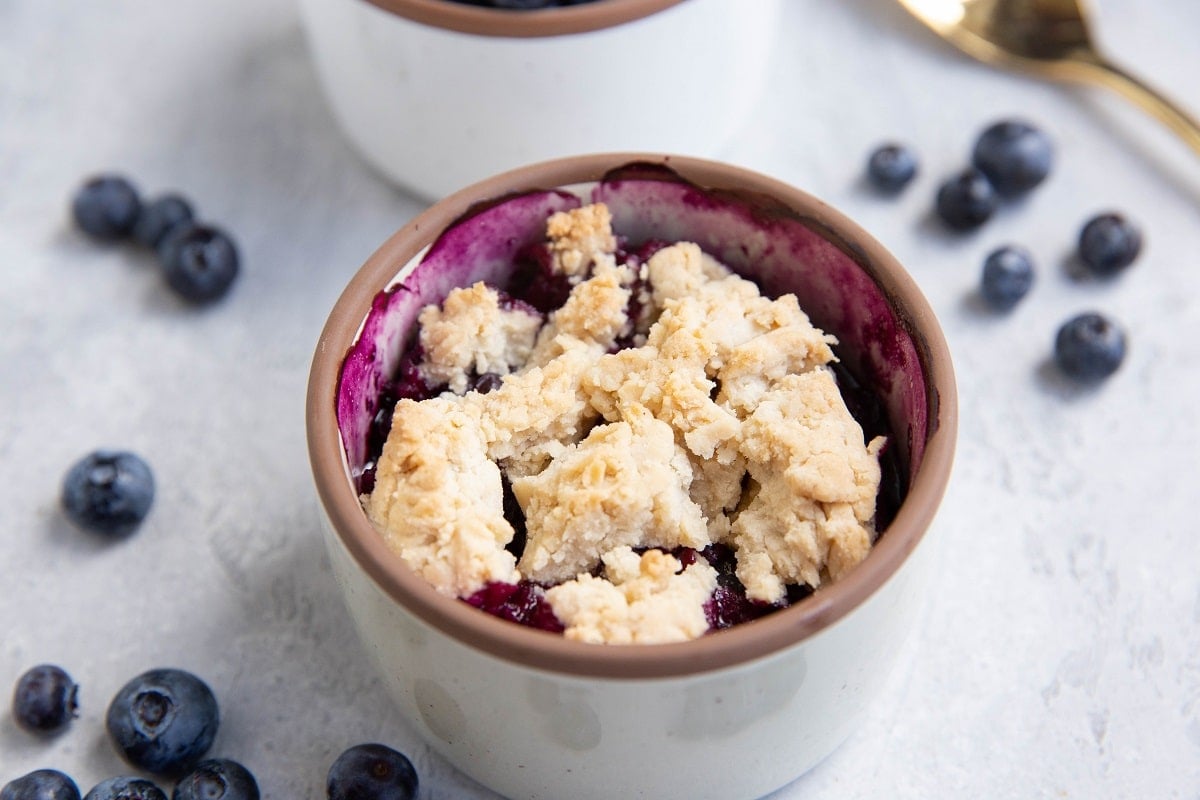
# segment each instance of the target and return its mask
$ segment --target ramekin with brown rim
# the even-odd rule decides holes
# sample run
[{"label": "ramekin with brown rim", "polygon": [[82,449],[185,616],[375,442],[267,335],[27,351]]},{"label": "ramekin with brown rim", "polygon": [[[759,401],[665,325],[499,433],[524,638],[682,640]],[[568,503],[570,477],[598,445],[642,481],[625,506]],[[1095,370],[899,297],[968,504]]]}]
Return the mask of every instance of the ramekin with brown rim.
[{"label": "ramekin with brown rim", "polygon": [[[844,740],[882,685],[929,589],[931,545],[926,540],[951,474],[957,423],[956,391],[950,355],[936,318],[911,277],[890,253],[850,219],[797,188],[734,166],[686,157],[627,153],[581,156],[534,164],[484,180],[439,202],[398,231],[362,266],[335,305],[321,336],[311,370],[307,409],[309,449],[316,486],[328,519],[327,542],[333,569],[369,657],[376,663],[401,709],[430,744],[471,777],[506,796],[516,798],[699,797],[755,798],[777,789],[813,767]],[[379,408],[378,390],[412,340],[417,311],[478,280],[501,283],[521,242],[540,235],[550,209],[538,201],[549,189],[605,201],[613,215],[613,228],[628,240],[692,241],[771,295],[793,292],[816,325],[837,336],[841,364],[879,399],[891,429],[902,489],[899,505],[866,558],[841,579],[778,613],[686,642],[652,645],[591,645],[501,620],[437,592],[387,547],[361,507],[356,478],[365,464],[364,436]],[[455,241],[453,260],[441,257]]]},{"label": "ramekin with brown rim", "polygon": [[763,91],[778,30],[780,0],[601,0],[574,6],[530,11],[498,10],[442,0],[301,0],[303,18],[324,93],[345,134],[366,160],[391,179],[427,199],[437,199],[472,182],[535,161],[578,153],[620,150],[660,150],[713,158],[747,120]]}]

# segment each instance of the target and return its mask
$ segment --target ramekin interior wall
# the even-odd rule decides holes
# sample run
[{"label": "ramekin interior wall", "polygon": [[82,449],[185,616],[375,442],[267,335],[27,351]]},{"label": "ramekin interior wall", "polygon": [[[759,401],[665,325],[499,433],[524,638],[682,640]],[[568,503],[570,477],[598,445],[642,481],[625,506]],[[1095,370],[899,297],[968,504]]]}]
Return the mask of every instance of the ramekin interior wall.
[{"label": "ramekin interior wall", "polygon": [[[828,231],[773,202],[706,191],[683,181],[630,179],[599,182],[590,198],[607,203],[614,215],[614,228],[634,244],[648,240],[693,241],[740,274],[758,282],[767,294],[793,293],[816,324],[839,337],[839,353],[853,371],[871,384],[883,399],[911,476],[919,466],[927,431],[927,396],[923,367],[912,337],[876,278]],[[549,190],[511,198],[472,215],[442,235],[418,264],[406,265],[396,289],[378,298],[354,347],[347,357],[338,393],[338,416],[351,473],[356,473],[364,463],[366,431],[377,411],[380,386],[392,372],[411,337],[417,313],[426,304],[442,302],[451,289],[481,281],[504,284],[507,268],[520,248],[542,236],[547,215],[579,203],[575,196]]]}]

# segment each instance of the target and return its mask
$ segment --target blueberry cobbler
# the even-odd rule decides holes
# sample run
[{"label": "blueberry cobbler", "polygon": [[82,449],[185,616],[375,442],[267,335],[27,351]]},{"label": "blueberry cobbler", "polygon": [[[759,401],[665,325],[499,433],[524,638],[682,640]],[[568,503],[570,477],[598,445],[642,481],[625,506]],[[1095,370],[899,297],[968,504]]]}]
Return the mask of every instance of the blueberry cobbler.
[{"label": "blueberry cobbler", "polygon": [[773,612],[842,577],[865,558],[876,536],[884,431],[855,419],[846,400],[864,417],[863,393],[837,364],[833,337],[814,327],[793,294],[771,298],[691,243],[650,241],[633,248],[613,233],[609,209],[601,202],[550,215],[544,240],[522,250],[510,280],[502,287],[479,283],[451,291],[442,304],[426,306],[377,416],[370,464],[360,483],[364,508],[390,548],[440,592],[504,618],[592,643],[655,643],[687,640]]}]

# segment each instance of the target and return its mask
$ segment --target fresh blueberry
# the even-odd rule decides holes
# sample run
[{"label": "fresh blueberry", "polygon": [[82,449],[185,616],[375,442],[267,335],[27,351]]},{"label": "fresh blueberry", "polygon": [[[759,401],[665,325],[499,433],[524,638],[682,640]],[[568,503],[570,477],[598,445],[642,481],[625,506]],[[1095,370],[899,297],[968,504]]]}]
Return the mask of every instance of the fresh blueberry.
[{"label": "fresh blueberry", "polygon": [[84,796],[83,800],[167,800],[166,794],[152,782],[137,777],[127,776],[120,776],[103,781],[95,786]]},{"label": "fresh blueberry", "polygon": [[253,775],[240,763],[226,759],[209,759],[199,763],[187,774],[178,781],[172,794],[172,800],[259,800],[260,796],[258,786]]},{"label": "fresh blueberry", "polygon": [[80,800],[80,792],[75,782],[67,775],[59,771],[51,769],[39,769],[13,780],[0,789],[0,800]]},{"label": "fresh blueberry", "polygon": [[123,536],[132,533],[146,517],[153,502],[155,491],[153,475],[146,462],[134,453],[122,451],[97,450],[73,464],[63,480],[61,503],[69,519],[83,529],[112,536]]},{"label": "fresh blueberry", "polygon": [[1078,253],[1082,262],[1092,273],[1103,276],[1110,276],[1119,272],[1134,262],[1140,253],[1142,245],[1142,235],[1139,227],[1120,214],[1109,212],[1092,217],[1081,229],[1078,246]]},{"label": "fresh blueberry", "polygon": [[936,209],[938,214],[947,225],[956,230],[965,231],[977,228],[987,221],[993,214],[998,204],[997,194],[987,177],[976,168],[968,168],[940,185],[936,198]]},{"label": "fresh blueberry", "polygon": [[330,768],[327,778],[327,800],[412,800],[416,797],[418,786],[418,776],[408,757],[383,744],[361,744],[352,747],[342,753]]},{"label": "fresh blueberry", "polygon": [[1023,121],[1005,120],[991,125],[980,134],[973,149],[972,164],[987,176],[998,193],[1007,197],[1017,196],[1031,190],[1042,182],[1051,170],[1054,158],[1054,147],[1049,137],[1041,130]]},{"label": "fresh blueberry", "polygon": [[141,674],[130,681],[116,694],[107,711],[106,723],[109,736],[116,748],[130,764],[155,774],[174,774],[190,769],[208,750],[216,734],[219,722],[218,704],[210,688],[195,675],[180,669],[156,669]]},{"label": "fresh blueberry", "polygon": [[212,226],[186,222],[175,229],[161,241],[157,251],[161,266],[169,286],[184,299],[194,303],[205,303],[217,300],[226,294],[239,272],[239,258],[237,249],[231,238],[221,230]]},{"label": "fresh blueberry", "polygon": [[176,226],[193,221],[193,210],[188,201],[178,194],[165,194],[142,206],[140,213],[132,230],[133,237],[142,244],[154,249],[170,231]]},{"label": "fresh blueberry", "polygon": [[881,191],[892,193],[899,192],[915,177],[919,166],[917,157],[911,149],[901,144],[892,143],[883,145],[875,149],[869,156],[867,167],[867,175],[872,184]]},{"label": "fresh blueberry", "polygon": [[72,208],[74,219],[81,229],[92,237],[103,240],[114,240],[129,236],[139,215],[141,204],[137,190],[127,179],[116,175],[102,175],[90,179],[78,190],[73,199]]},{"label": "fresh blueberry", "polygon": [[78,686],[63,669],[55,665],[43,664],[31,668],[19,678],[14,691],[12,708],[16,722],[27,731],[41,735],[51,735],[62,731],[77,714],[77,702]]},{"label": "fresh blueberry", "polygon": [[1120,366],[1124,359],[1126,351],[1126,337],[1124,331],[1115,323],[1099,313],[1087,312],[1070,319],[1059,328],[1055,341],[1055,359],[1062,372],[1071,377],[1084,382],[1097,382],[1113,374]]},{"label": "fresh blueberry", "polygon": [[1028,293],[1032,286],[1035,272],[1032,257],[1026,249],[1014,246],[1003,246],[990,253],[984,261],[981,283],[981,294],[985,301],[992,307],[999,310],[1006,310],[1012,308]]}]

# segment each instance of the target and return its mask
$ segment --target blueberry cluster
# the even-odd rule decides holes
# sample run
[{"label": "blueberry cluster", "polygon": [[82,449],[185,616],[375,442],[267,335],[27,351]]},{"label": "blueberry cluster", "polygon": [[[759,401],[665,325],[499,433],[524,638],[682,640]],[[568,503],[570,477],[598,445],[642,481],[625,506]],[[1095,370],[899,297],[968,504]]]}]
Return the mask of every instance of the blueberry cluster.
[{"label": "blueberry cluster", "polygon": [[1054,160],[1054,146],[1048,135],[1038,128],[1022,120],[1001,120],[983,129],[975,141],[968,166],[942,183],[937,192],[935,206],[937,214],[950,228],[960,231],[974,230],[988,221],[997,209],[1002,199],[1009,200],[1024,196],[1042,183],[1050,173]]},{"label": "blueberry cluster", "polygon": [[[130,765],[153,775],[178,777],[171,800],[198,800],[217,797],[227,800],[259,800],[259,791],[253,775],[242,765],[229,759],[203,759],[213,742],[219,722],[218,704],[210,688],[196,675],[181,669],[153,669],[128,681],[107,708],[106,727],[111,744]],[[78,686],[63,669],[54,665],[38,665],[21,676],[14,692],[12,711],[18,725],[42,736],[62,732],[77,713]],[[40,769],[15,779],[0,788],[0,800],[80,800],[80,791],[71,777],[54,769]],[[154,782],[137,776],[117,776],[98,783],[84,796],[85,800],[166,800],[167,795]]]},{"label": "blueberry cluster", "polygon": [[[197,676],[180,668],[150,669],[127,682],[112,699],[104,718],[109,739],[122,758],[134,768],[157,777],[176,779],[170,800],[260,800],[259,788],[253,775],[243,764],[227,758],[205,758],[217,733],[220,717],[217,699],[207,684]],[[331,766],[327,779],[328,800],[414,800],[420,781],[408,757],[384,745],[370,742],[349,748]],[[78,686],[62,667],[46,664],[33,667],[17,680],[11,710],[19,727],[45,737],[63,732],[78,712]],[[66,773],[52,769],[39,769],[11,780],[0,789],[0,800],[82,800],[78,786]],[[167,800],[167,793],[151,779],[124,774],[101,781],[82,796],[83,800]]]},{"label": "blueberry cluster", "polygon": [[133,184],[123,176],[107,174],[91,178],[78,189],[72,201],[72,214],[79,228],[96,240],[109,242],[131,239],[155,252],[167,285],[186,301],[196,304],[206,304],[222,298],[229,290],[239,271],[238,250],[231,237],[218,227],[197,221],[190,203],[179,194],[167,193],[147,202],[143,201]]},{"label": "blueberry cluster", "polygon": [[[977,229],[990,219],[1002,202],[1020,198],[1039,186],[1050,174],[1054,161],[1054,147],[1049,135],[1030,123],[1019,120],[1000,120],[986,127],[975,140],[969,165],[940,184],[933,204],[938,217],[950,229],[963,232]],[[1074,316],[1061,326],[1054,341],[1054,358],[1062,373],[1081,382],[1097,382],[1117,371],[1126,353],[1126,335],[1119,325],[1096,311]],[[1091,217],[1081,228],[1075,250],[1077,263],[1086,274],[1100,278],[1111,278],[1132,264],[1140,254],[1142,243],[1141,229],[1122,214],[1108,211]],[[1026,248],[1009,243],[991,251],[984,260],[979,287],[980,298],[995,311],[1011,311],[1034,286],[1036,269],[1033,257]],[[905,144],[888,143],[875,148],[868,157],[866,173],[869,182],[881,192],[897,194],[917,175],[919,161],[913,149]]]},{"label": "blueberry cluster", "polygon": [[[259,800],[259,789],[253,774],[236,760],[206,757],[215,738],[220,718],[216,697],[202,679],[182,669],[153,669],[135,677],[119,690],[106,710],[105,723],[110,743],[128,764],[153,778],[124,774],[101,781],[82,796],[82,800],[167,800],[168,795],[155,780],[174,779],[170,800]],[[145,203],[131,183],[121,176],[105,175],[85,181],[72,200],[72,216],[81,230],[101,243],[130,240],[155,252],[168,285],[185,300],[201,305],[224,297],[239,272],[238,250],[229,236],[216,227],[196,222],[191,204],[179,194],[166,194]],[[154,475],[144,458],[130,451],[101,449],[86,454],[69,468],[62,481],[60,501],[65,517],[81,529],[110,537],[126,537],[138,529],[150,511],[155,495]],[[328,798],[342,800],[412,800],[419,783],[415,769],[404,755],[379,743],[351,747],[330,767],[327,784]],[[31,668],[16,681],[11,710],[17,726],[43,738],[63,733],[78,714],[79,687],[71,676],[57,665],[43,664]],[[80,789],[71,776],[54,769],[38,769],[0,786],[0,800],[81,800]]]}]

